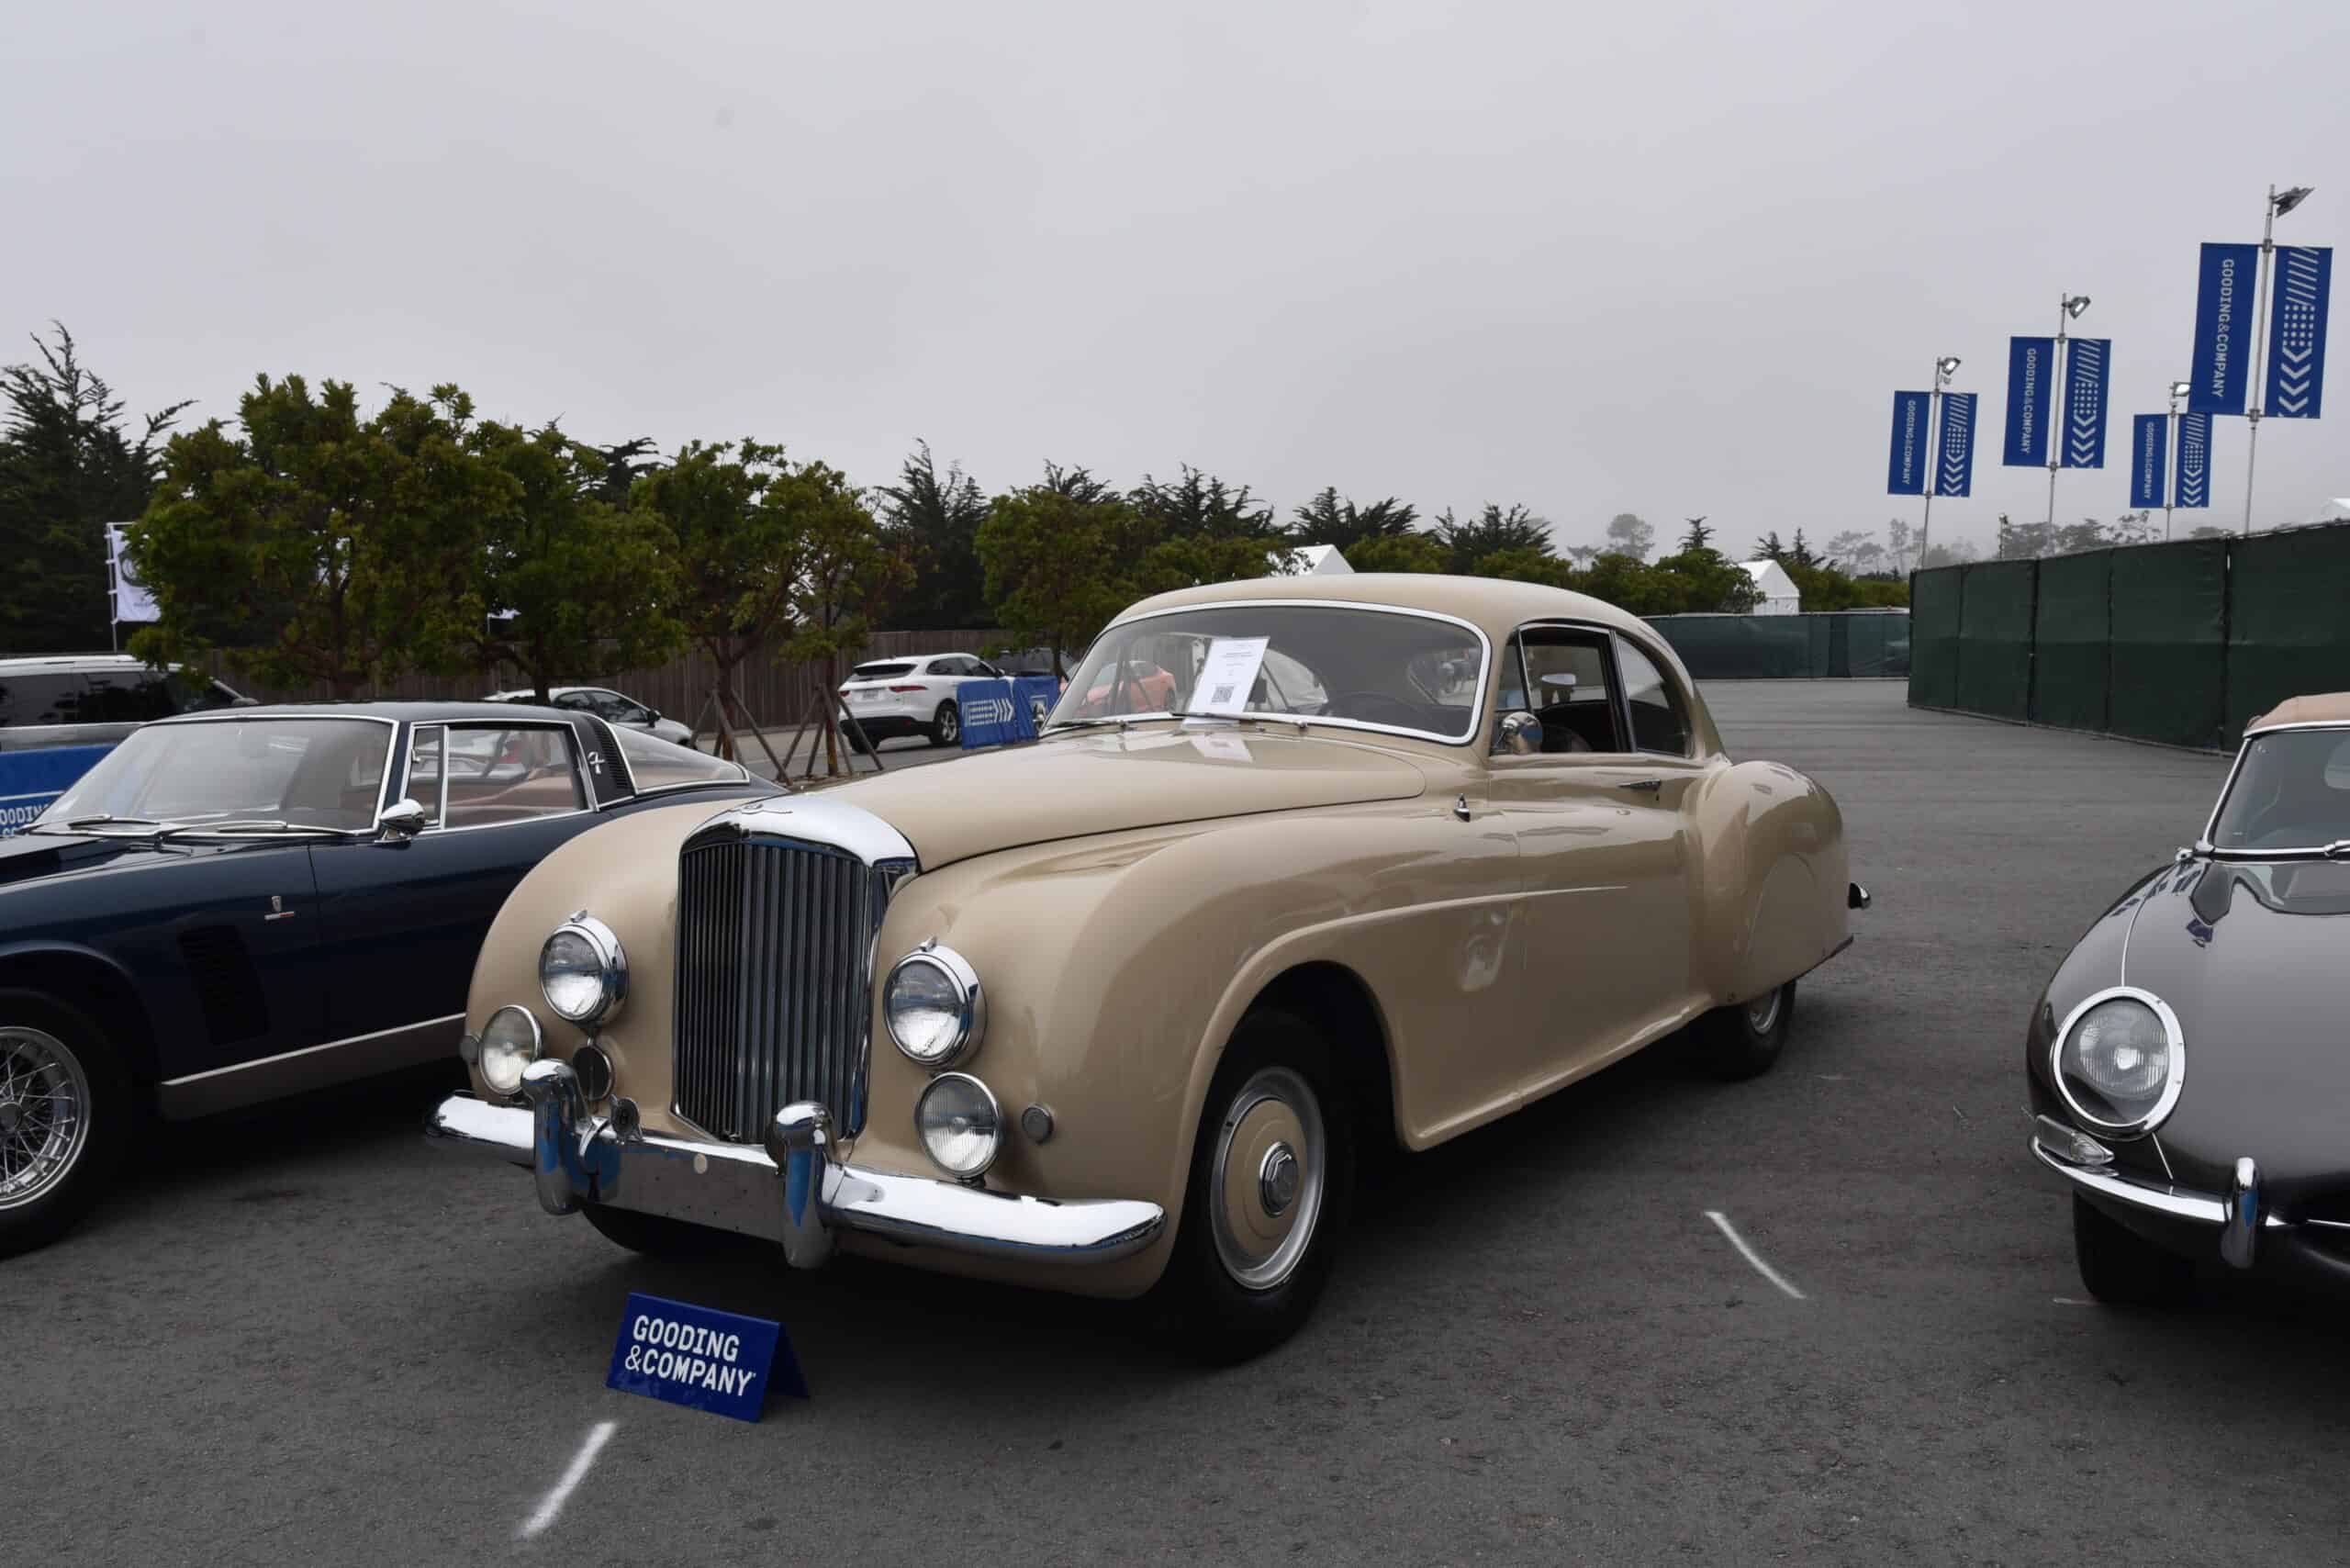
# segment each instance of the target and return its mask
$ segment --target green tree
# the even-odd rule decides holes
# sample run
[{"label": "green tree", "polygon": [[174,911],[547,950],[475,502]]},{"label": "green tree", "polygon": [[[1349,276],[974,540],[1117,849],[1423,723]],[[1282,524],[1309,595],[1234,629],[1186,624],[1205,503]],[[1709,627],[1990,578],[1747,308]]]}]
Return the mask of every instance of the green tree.
[{"label": "green tree", "polygon": [[438,386],[424,399],[396,389],[381,412],[363,420],[351,385],[328,380],[315,398],[302,376],[263,377],[240,400],[240,436],[216,420],[169,442],[162,483],[132,534],[132,561],[159,607],[160,620],[132,639],[132,651],[160,665],[214,644],[223,624],[252,629],[256,640],[227,650],[230,666],[273,686],[324,682],[339,699],[413,668],[459,668],[472,633],[467,607],[478,603],[482,517],[508,502],[513,482],[471,449],[471,401],[454,386]]},{"label": "green tree", "polygon": [[1449,571],[1460,574],[1484,575],[1478,564],[1487,557],[1507,552],[1530,551],[1546,557],[1554,554],[1549,522],[1522,505],[1503,506],[1488,502],[1476,516],[1464,521],[1456,518],[1449,509],[1438,517],[1431,532],[1446,553]]},{"label": "green tree", "polygon": [[1432,574],[1444,572],[1447,563],[1444,548],[1428,535],[1415,531],[1399,533],[1378,535],[1360,540],[1345,550],[1350,566],[1358,573],[1386,572]]},{"label": "green tree", "polygon": [[0,367],[0,649],[50,652],[108,646],[110,617],[105,524],[136,519],[144,510],[161,474],[162,441],[186,402],[147,416],[136,436],[128,430],[122,403],[104,380],[80,363],[74,339],[62,324],[51,323],[54,342],[33,338],[39,362]]},{"label": "green tree", "polygon": [[722,714],[735,691],[738,668],[754,654],[773,644],[791,623],[802,528],[796,508],[769,494],[791,474],[781,446],[747,440],[731,442],[688,442],[666,465],[635,481],[632,509],[649,517],[657,532],[667,588],[687,636],[714,667],[714,692]]},{"label": "green tree", "polygon": [[660,465],[656,444],[650,437],[640,437],[608,446],[588,448],[600,465],[595,491],[596,497],[619,509],[628,507],[634,482]]},{"label": "green tree", "polygon": [[1131,515],[1152,543],[1176,539],[1248,540],[1278,541],[1281,532],[1270,506],[1255,498],[1247,485],[1235,487],[1186,464],[1180,466],[1178,479],[1161,482],[1148,476],[1128,496]]},{"label": "green tree", "polygon": [[1417,515],[1415,507],[1391,497],[1360,508],[1352,498],[1341,498],[1334,487],[1328,487],[1306,503],[1294,508],[1288,533],[1293,544],[1335,544],[1353,565],[1357,547],[1371,541],[1417,537],[1414,525]]},{"label": "green tree", "polygon": [[1683,552],[1710,548],[1710,541],[1717,530],[1707,526],[1706,515],[1684,520],[1687,525],[1680,545]]},{"label": "green tree", "polygon": [[487,422],[472,432],[472,450],[509,481],[500,498],[482,512],[482,572],[465,604],[469,660],[486,676],[494,677],[501,665],[516,667],[542,702],[555,685],[665,662],[684,645],[685,629],[677,615],[661,528],[654,517],[610,503],[604,454],[568,441],[552,423],[537,431]]},{"label": "green tree", "polygon": [[1608,549],[1639,561],[1645,561],[1654,543],[1654,529],[1634,513],[1617,513],[1608,523],[1606,532]]},{"label": "green tree", "polygon": [[[826,691],[838,689],[842,656],[860,651],[871,638],[874,610],[913,574],[905,547],[890,539],[843,474],[821,463],[812,462],[780,472],[761,498],[763,509],[788,519],[792,541],[787,555],[794,566],[789,601],[793,625],[778,652],[789,663],[823,666]],[[836,703],[820,705],[820,726],[828,776],[840,770],[839,728]]]},{"label": "green tree", "polygon": [[1476,561],[1472,575],[1510,580],[1539,583],[1560,588],[1568,587],[1575,575],[1569,564],[1546,551],[1526,546],[1516,546],[1485,554]]},{"label": "green tree", "polygon": [[1085,646],[1126,600],[1120,588],[1120,544],[1135,531],[1126,502],[1080,468],[1068,471],[1048,464],[1045,482],[994,498],[975,538],[989,604],[1016,645],[1044,645],[1053,649],[1055,674],[1065,674],[1064,654]]},{"label": "green tree", "polygon": [[913,575],[897,610],[899,624],[942,629],[984,627],[990,624],[976,544],[977,532],[988,514],[988,498],[957,464],[940,474],[927,442],[923,442],[902,463],[898,483],[875,488],[885,532],[912,564]]},{"label": "green tree", "polygon": [[1771,560],[1784,565],[1788,555],[1788,549],[1782,542],[1776,531],[1773,530],[1754,545],[1748,557],[1751,561]]}]

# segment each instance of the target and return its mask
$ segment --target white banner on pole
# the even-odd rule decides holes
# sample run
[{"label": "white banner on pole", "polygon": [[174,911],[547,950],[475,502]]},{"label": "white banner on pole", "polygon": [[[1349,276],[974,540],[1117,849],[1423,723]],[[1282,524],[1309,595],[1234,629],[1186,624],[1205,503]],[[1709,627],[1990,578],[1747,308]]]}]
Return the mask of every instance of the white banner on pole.
[{"label": "white banner on pole", "polygon": [[106,532],[113,599],[113,619],[118,622],[156,622],[159,614],[152,599],[134,576],[125,554],[124,531],[129,525],[123,523],[106,524]]}]

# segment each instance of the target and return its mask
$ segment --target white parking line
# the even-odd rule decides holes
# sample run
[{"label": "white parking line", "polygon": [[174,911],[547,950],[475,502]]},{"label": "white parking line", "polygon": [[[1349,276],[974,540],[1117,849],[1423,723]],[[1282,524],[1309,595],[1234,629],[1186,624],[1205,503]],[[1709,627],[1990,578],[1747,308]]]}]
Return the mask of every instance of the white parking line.
[{"label": "white parking line", "polygon": [[519,1531],[520,1539],[531,1540],[554,1523],[572,1493],[588,1473],[599,1451],[616,1429],[617,1422],[607,1420],[597,1424],[588,1433],[581,1448],[562,1477]]},{"label": "white parking line", "polygon": [[1779,1290],[1792,1299],[1806,1300],[1805,1293],[1794,1285],[1760,1257],[1739,1234],[1722,1211],[1707,1210],[1706,1215],[1740,1254],[1754,1269]]}]

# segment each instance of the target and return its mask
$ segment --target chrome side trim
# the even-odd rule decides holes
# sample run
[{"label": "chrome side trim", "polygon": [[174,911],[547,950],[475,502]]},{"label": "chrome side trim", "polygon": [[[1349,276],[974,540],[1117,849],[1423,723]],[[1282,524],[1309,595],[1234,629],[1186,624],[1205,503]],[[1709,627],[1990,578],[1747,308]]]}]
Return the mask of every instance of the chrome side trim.
[{"label": "chrome side trim", "polygon": [[793,1266],[811,1267],[830,1256],[835,1230],[855,1230],[901,1243],[966,1253],[1071,1264],[1116,1260],[1141,1251],[1165,1233],[1168,1216],[1158,1204],[1135,1199],[1058,1200],[984,1190],[957,1182],[840,1163],[822,1106],[796,1103],[778,1113],[762,1147],[648,1135],[623,1146],[610,1127],[587,1117],[567,1065],[549,1058],[533,1064],[527,1076],[530,1107],[495,1105],[463,1092],[445,1099],[428,1115],[425,1136],[437,1148],[467,1150],[532,1169],[542,1206],[554,1213],[574,1213],[581,1202],[593,1202],[754,1236],[781,1244]]},{"label": "chrome side trim", "polygon": [[[159,1106],[166,1119],[186,1119],[242,1107],[375,1073],[439,1059],[453,1049],[464,1030],[464,1014],[461,1013],[172,1079],[159,1085]],[[330,1055],[364,1047],[353,1056]]]},{"label": "chrome side trim", "polygon": [[[2228,1220],[2228,1206],[2221,1198],[2103,1170],[2092,1170],[2071,1163],[2035,1137],[2030,1147],[2039,1160],[2080,1189],[2137,1209],[2218,1227]],[[2287,1222],[2271,1213],[2262,1216],[2262,1228],[2287,1229]]]}]

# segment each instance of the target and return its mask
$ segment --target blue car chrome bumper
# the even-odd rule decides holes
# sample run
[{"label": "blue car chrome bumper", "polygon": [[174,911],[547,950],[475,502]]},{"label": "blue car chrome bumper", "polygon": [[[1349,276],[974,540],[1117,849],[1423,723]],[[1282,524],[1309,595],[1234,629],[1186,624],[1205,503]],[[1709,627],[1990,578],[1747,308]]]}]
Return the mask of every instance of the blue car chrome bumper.
[{"label": "blue car chrome bumper", "polygon": [[839,1161],[825,1108],[813,1103],[787,1105],[772,1120],[764,1148],[641,1133],[623,1142],[608,1121],[589,1114],[576,1075],[565,1061],[534,1061],[524,1073],[525,1106],[500,1106],[462,1092],[442,1102],[427,1118],[426,1137],[442,1147],[470,1148],[532,1169],[541,1204],[550,1214],[575,1214],[583,1203],[595,1203],[774,1240],[793,1267],[814,1268],[828,1260],[837,1229],[858,1230],[909,1244],[1027,1260],[1082,1263],[1125,1259],[1150,1245],[1165,1228],[1165,1211],[1154,1203],[1118,1199],[1059,1201],[989,1191],[949,1182],[869,1170]]}]

